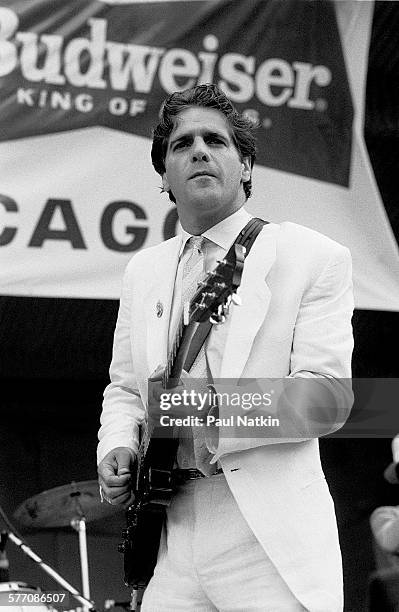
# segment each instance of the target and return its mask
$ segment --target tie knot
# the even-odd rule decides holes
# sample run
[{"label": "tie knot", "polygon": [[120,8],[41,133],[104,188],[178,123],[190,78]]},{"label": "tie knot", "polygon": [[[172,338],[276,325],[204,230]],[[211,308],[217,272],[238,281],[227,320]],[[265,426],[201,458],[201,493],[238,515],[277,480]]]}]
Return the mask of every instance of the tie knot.
[{"label": "tie knot", "polygon": [[205,237],[203,236],[192,236],[189,240],[190,247],[193,251],[195,249],[201,252],[204,246],[205,241]]}]

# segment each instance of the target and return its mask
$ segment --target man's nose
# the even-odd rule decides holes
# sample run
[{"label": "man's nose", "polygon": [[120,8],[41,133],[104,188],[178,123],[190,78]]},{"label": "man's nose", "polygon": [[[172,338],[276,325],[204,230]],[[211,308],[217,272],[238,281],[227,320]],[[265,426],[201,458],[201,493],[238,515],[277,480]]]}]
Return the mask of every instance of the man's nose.
[{"label": "man's nose", "polygon": [[193,143],[192,150],[192,161],[195,162],[199,161],[203,161],[207,162],[210,158],[207,146],[202,138],[196,137]]}]

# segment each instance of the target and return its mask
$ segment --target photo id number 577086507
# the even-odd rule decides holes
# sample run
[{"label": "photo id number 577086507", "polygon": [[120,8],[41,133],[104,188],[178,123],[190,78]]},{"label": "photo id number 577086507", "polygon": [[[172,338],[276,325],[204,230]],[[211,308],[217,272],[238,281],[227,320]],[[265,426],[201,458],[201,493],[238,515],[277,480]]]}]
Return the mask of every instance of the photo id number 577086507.
[{"label": "photo id number 577086507", "polygon": [[50,591],[44,592],[16,590],[18,591],[4,591],[0,592],[0,607],[9,606],[45,606],[58,605],[62,604],[63,607],[69,603],[69,593],[57,591]]}]

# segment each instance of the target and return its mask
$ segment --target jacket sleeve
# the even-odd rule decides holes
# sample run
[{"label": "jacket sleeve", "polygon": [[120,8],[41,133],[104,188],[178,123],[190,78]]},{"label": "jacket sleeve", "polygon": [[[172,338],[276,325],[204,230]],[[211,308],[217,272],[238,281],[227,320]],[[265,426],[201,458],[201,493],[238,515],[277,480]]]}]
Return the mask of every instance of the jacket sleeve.
[{"label": "jacket sleeve", "polygon": [[131,347],[131,314],[133,273],[130,263],[126,270],[123,280],[121,297],[117,321],[114,336],[112,361],[110,367],[110,383],[106,388],[104,392],[103,408],[100,420],[101,424],[98,434],[99,442],[97,452],[97,458],[98,464],[106,454],[114,448],[122,446],[130,448],[133,454],[137,453],[139,441],[139,427],[145,418],[145,408],[140,396],[134,371]]}]

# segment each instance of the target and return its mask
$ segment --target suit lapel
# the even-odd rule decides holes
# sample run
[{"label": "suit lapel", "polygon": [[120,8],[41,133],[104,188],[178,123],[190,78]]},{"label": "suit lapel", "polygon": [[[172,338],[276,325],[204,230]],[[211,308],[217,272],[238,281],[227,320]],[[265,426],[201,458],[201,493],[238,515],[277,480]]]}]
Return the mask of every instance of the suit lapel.
[{"label": "suit lapel", "polygon": [[143,296],[143,303],[146,309],[147,333],[147,359],[150,372],[154,371],[158,365],[166,363],[168,350],[168,335],[172,301],[177,267],[179,250],[181,243],[180,236],[173,240],[160,244],[161,251],[154,254],[154,259],[151,266],[151,275],[147,277],[148,284]]},{"label": "suit lapel", "polygon": [[276,258],[276,236],[279,226],[275,224],[269,224],[264,228],[255,241],[248,257],[245,261],[241,285],[239,293],[242,299],[242,306],[233,306],[230,313],[230,319],[220,372],[220,378],[240,378],[251,350],[254,339],[266,315],[270,303],[271,293],[266,281],[266,277]]}]

